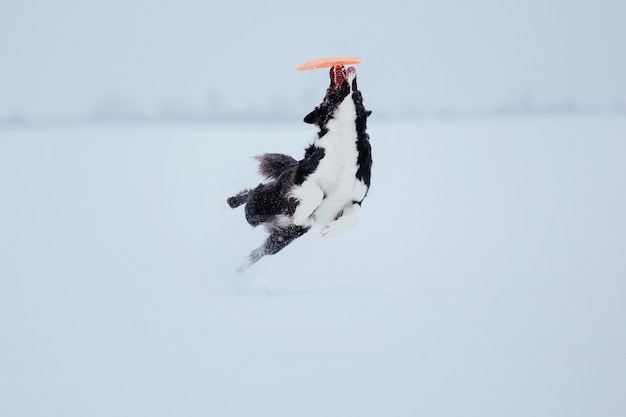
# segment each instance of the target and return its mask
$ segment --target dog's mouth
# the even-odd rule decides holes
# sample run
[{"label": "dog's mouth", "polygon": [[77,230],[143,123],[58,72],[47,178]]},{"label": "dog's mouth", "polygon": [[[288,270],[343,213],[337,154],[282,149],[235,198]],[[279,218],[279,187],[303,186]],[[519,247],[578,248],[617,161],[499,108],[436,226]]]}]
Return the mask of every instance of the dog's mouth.
[{"label": "dog's mouth", "polygon": [[346,70],[343,65],[339,64],[336,64],[331,67],[330,74],[331,82],[334,88],[340,86],[347,77]]},{"label": "dog's mouth", "polygon": [[352,79],[356,76],[356,69],[353,67],[349,67],[346,69],[342,64],[336,64],[331,67],[330,71],[331,85],[336,88],[342,85],[342,83],[346,80],[350,81]]}]

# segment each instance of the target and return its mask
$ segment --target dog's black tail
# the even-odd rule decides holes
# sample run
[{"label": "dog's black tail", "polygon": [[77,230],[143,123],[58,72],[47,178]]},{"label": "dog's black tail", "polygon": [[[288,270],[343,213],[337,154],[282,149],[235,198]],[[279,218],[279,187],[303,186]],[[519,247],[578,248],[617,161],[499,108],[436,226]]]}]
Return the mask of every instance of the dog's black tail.
[{"label": "dog's black tail", "polygon": [[285,171],[293,167],[297,164],[296,160],[290,156],[276,153],[267,153],[256,157],[259,162],[259,173],[268,179],[276,179]]}]

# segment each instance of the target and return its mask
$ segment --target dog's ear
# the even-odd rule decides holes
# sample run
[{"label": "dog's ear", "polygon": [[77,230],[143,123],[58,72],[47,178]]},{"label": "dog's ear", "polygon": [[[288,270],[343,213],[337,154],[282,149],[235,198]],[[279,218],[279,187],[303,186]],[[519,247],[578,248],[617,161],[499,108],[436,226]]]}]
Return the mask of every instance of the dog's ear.
[{"label": "dog's ear", "polygon": [[317,110],[319,110],[317,108],[304,117],[304,122],[310,124],[315,124],[318,120],[318,114]]},{"label": "dog's ear", "polygon": [[369,110],[367,111],[366,112],[366,117],[368,117],[373,113],[371,112],[373,111]]}]

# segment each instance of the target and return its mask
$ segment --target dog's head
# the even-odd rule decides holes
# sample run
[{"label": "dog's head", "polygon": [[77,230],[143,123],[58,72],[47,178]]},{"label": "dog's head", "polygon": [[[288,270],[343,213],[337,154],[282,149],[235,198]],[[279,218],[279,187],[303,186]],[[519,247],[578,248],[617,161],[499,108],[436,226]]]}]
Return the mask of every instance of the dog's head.
[{"label": "dog's head", "polygon": [[335,111],[341,103],[347,100],[353,100],[355,105],[357,115],[356,120],[357,123],[361,122],[364,127],[365,121],[371,112],[364,108],[361,92],[357,89],[356,69],[352,67],[345,68],[342,64],[336,64],[329,69],[330,85],[327,90],[322,103],[318,106],[304,118],[304,122],[317,125],[324,132],[327,122],[332,118]]}]

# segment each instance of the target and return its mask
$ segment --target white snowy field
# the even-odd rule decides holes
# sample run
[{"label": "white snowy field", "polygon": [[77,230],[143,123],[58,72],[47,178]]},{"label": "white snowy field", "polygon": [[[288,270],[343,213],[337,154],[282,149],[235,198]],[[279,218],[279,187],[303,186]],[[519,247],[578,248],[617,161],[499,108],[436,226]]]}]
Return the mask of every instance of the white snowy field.
[{"label": "white snowy field", "polygon": [[242,211],[221,208],[225,197],[260,182],[252,156],[267,151],[301,156],[316,130],[308,125],[192,126],[114,126],[0,130],[0,417],[332,416],[581,416],[624,417],[626,408],[626,117],[502,119],[398,124],[377,122],[375,115],[369,120],[374,162],[372,186],[355,229],[325,240],[316,228],[277,255],[264,258],[241,277],[234,272],[248,252],[262,243],[265,232],[248,227]]}]

